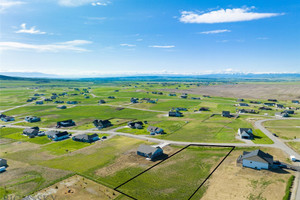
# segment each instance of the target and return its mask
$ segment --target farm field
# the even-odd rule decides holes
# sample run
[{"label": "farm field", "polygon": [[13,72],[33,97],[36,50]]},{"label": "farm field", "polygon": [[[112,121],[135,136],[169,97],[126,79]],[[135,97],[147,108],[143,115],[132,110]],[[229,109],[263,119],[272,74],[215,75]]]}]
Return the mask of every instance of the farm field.
[{"label": "farm field", "polygon": [[[122,183],[161,161],[161,160],[150,161],[141,156],[137,156],[137,149],[141,144],[156,145],[151,138],[163,142],[165,140],[177,142],[177,145],[166,145],[163,149],[166,158],[182,148],[178,143],[184,142],[214,143],[218,144],[227,143],[244,145],[247,141],[241,141],[237,134],[239,128],[252,128],[255,138],[247,144],[264,145],[272,145],[273,141],[254,125],[256,120],[269,119],[279,110],[273,106],[271,111],[259,111],[261,104],[251,104],[250,100],[268,101],[255,98],[243,100],[250,105],[246,107],[239,106],[235,96],[219,96],[203,97],[204,92],[193,94],[190,91],[212,86],[205,86],[200,83],[126,82],[96,83],[98,82],[50,81],[40,83],[27,81],[0,82],[4,85],[0,90],[0,114],[14,117],[15,121],[0,122],[0,157],[6,159],[8,163],[7,171],[1,174],[0,185],[0,198],[9,195],[23,197],[30,195],[54,194],[64,199],[76,199],[86,195],[91,199],[129,199],[123,195],[113,190]],[[193,147],[169,159],[131,182],[119,188],[123,192],[127,193],[140,199],[184,199],[196,189],[228,151],[228,148]],[[268,192],[262,192],[267,188],[275,188],[284,186],[289,175],[281,174],[276,181],[273,176],[274,172],[257,172],[235,166],[235,159],[241,152],[240,148],[232,154],[226,162],[231,171],[227,171],[243,178],[242,186],[249,184],[253,189],[248,193],[243,193],[243,199],[252,199],[272,197]],[[52,141],[46,136],[30,138],[21,134],[24,128],[36,126],[44,131],[51,130],[67,130],[71,135],[96,133],[100,137],[108,137],[92,143],[86,143],[74,141],[70,138],[56,142]],[[287,120],[268,121],[263,125],[283,139],[294,139],[300,126],[298,119]],[[216,197],[210,192],[214,186],[223,190],[217,182],[215,174],[196,194],[193,199],[212,199]],[[94,119],[109,120],[112,126],[97,129],[93,123]],[[178,108],[187,108],[182,117],[168,117],[168,111]],[[56,128],[57,122],[70,119],[75,120],[76,126]],[[164,129],[164,133],[151,136],[147,129],[150,125]],[[274,154],[275,157],[286,161],[286,157],[280,152],[270,148],[261,148]],[[133,129],[126,126],[133,121],[140,121],[144,123],[142,129]],[[25,121],[26,116],[40,116],[42,121],[31,123]],[[258,111],[256,114],[240,114],[236,111],[243,108]],[[45,103],[41,105],[37,105],[34,100],[31,104],[25,101],[33,96]],[[289,142],[288,144],[299,152],[299,142]],[[231,117],[221,117],[222,111],[230,111]],[[43,101],[51,98],[55,94],[67,93],[57,97],[51,101]],[[278,101],[288,106],[295,106],[287,100]],[[230,197],[235,195],[240,196],[240,191],[233,190]],[[130,103],[132,97],[139,98],[138,103]],[[222,166],[220,176],[228,170],[226,166]],[[147,103],[144,98],[149,98],[157,103]],[[57,105],[66,105],[67,109],[58,109]],[[183,93],[188,93],[186,100],[180,97]],[[209,111],[198,111],[202,107],[207,107]],[[77,101],[77,104],[67,104],[66,101]],[[226,87],[219,83],[214,87]],[[175,96],[169,95],[169,90],[174,92]],[[300,116],[296,109],[294,117]],[[235,181],[237,177],[227,175]],[[107,102],[99,105],[99,100]],[[261,177],[267,177],[265,183]],[[54,103],[58,100],[65,103]],[[263,189],[255,191],[259,186]],[[178,179],[183,180],[175,184]]]}]

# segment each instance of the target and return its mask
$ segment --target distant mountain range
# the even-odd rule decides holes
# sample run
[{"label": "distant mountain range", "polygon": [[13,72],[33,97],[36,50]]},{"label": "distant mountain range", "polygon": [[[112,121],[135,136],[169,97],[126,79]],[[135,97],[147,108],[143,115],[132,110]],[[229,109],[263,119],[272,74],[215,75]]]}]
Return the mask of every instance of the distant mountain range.
[{"label": "distant mountain range", "polygon": [[84,76],[80,77],[64,76],[52,74],[48,74],[37,72],[0,72],[0,79],[5,80],[14,79],[13,77],[17,77],[15,79],[22,78],[55,79],[71,79],[87,81],[108,80],[120,80],[118,81],[125,80],[129,81],[131,80],[135,81],[140,80],[157,80],[155,81],[162,80],[168,80],[170,81],[175,79],[178,80],[185,80],[189,79],[193,80],[202,79],[200,80],[211,79],[226,79],[230,80],[237,79],[247,80],[247,79],[251,80],[255,79],[259,80],[260,79],[272,79],[283,80],[300,79],[300,73],[264,73],[260,74],[248,73],[230,73],[208,74],[199,75],[169,74],[150,74],[124,75],[110,75],[94,77],[88,77]]}]

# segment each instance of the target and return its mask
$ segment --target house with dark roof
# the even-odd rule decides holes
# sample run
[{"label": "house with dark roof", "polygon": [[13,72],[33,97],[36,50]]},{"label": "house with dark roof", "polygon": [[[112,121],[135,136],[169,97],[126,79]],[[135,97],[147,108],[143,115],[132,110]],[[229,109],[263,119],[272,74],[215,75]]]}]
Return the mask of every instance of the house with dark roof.
[{"label": "house with dark roof", "polygon": [[7,160],[2,158],[0,158],[0,167],[7,167],[8,165],[7,164]]},{"label": "house with dark roof", "polygon": [[201,98],[199,97],[191,97],[191,99],[196,100],[201,100]]},{"label": "house with dark roof", "polygon": [[187,97],[187,95],[181,95],[180,98],[186,99]]},{"label": "house with dark roof", "polygon": [[275,115],[277,117],[289,117],[289,114],[285,112],[276,112]]},{"label": "house with dark roof", "polygon": [[66,120],[57,122],[57,126],[56,127],[58,128],[62,127],[66,127],[75,126],[76,125],[74,121],[70,119],[71,120]]},{"label": "house with dark roof", "polygon": [[277,102],[277,99],[268,99],[268,101],[275,102]]},{"label": "house with dark roof", "polygon": [[238,134],[241,138],[242,139],[250,139],[250,140],[254,139],[254,137],[253,132],[251,128],[239,128],[238,130]]},{"label": "house with dark roof", "polygon": [[97,103],[101,104],[105,104],[107,102],[104,100],[99,100],[99,102]]},{"label": "house with dark roof", "polygon": [[68,107],[64,105],[61,105],[56,107],[59,109],[66,109]]},{"label": "house with dark roof", "polygon": [[260,107],[259,110],[272,110],[272,108],[266,107],[262,106],[264,107]]},{"label": "house with dark roof", "polygon": [[284,105],[280,104],[276,104],[276,108],[278,108],[283,109],[284,107]]},{"label": "house with dark roof", "polygon": [[46,131],[46,133],[45,133],[49,139],[53,140],[54,141],[58,141],[69,138],[70,134],[66,131],[61,132],[61,131],[52,130],[50,131]]},{"label": "house with dark roof", "polygon": [[168,116],[171,117],[182,117],[183,115],[181,112],[177,111],[169,111]]},{"label": "house with dark roof", "polygon": [[211,98],[210,97],[210,95],[203,95],[203,97]]},{"label": "house with dark roof", "polygon": [[237,102],[243,102],[245,100],[243,99],[237,99]]},{"label": "house with dark roof", "polygon": [[292,100],[292,103],[297,104],[299,104],[299,100]]},{"label": "house with dark roof", "polygon": [[50,102],[54,101],[50,98],[45,98],[44,101]]},{"label": "house with dark roof", "polygon": [[143,122],[139,121],[135,122],[129,122],[128,125],[130,128],[135,129],[142,129],[143,127]]},{"label": "house with dark roof", "polygon": [[147,131],[150,132],[150,135],[163,134],[164,132],[165,131],[161,128],[153,126],[148,126]]},{"label": "house with dark roof", "polygon": [[32,128],[27,128],[23,130],[23,135],[25,135],[29,137],[29,138],[33,138],[38,135],[39,131],[39,127],[30,127]]},{"label": "house with dark roof", "polygon": [[10,116],[5,116],[1,117],[1,120],[5,122],[14,121],[15,121],[15,118]]},{"label": "house with dark roof", "polygon": [[273,165],[273,156],[260,150],[255,150],[251,152],[247,152],[245,151],[244,150],[243,155],[240,155],[237,161],[238,163],[242,163],[242,166],[245,167],[261,170],[259,169],[270,169]]},{"label": "house with dark roof", "polygon": [[78,101],[67,101],[67,104],[78,104]]},{"label": "house with dark roof", "polygon": [[61,104],[59,103],[64,103],[64,101],[58,100],[53,103]]},{"label": "house with dark roof", "polygon": [[50,97],[52,100],[56,99],[57,97],[58,96],[54,95]]},{"label": "house with dark roof", "polygon": [[257,104],[261,104],[261,102],[255,101],[250,101],[250,103]]},{"label": "house with dark roof", "polygon": [[176,96],[176,94],[174,93],[169,93],[168,96]]},{"label": "house with dark roof", "polygon": [[41,100],[38,101],[36,101],[36,104],[40,104],[40,105],[45,103]]},{"label": "house with dark roof", "polygon": [[284,110],[283,113],[291,114],[295,114],[295,111],[293,110]]},{"label": "house with dark roof", "polygon": [[138,155],[148,158],[152,160],[156,160],[154,159],[160,156],[163,155],[163,152],[162,148],[158,147],[154,147],[149,145],[145,145],[143,144],[139,146],[137,151],[137,155]]},{"label": "house with dark roof", "polygon": [[108,96],[108,99],[115,99],[115,97],[113,96]]},{"label": "house with dark roof", "polygon": [[209,111],[209,108],[207,107],[202,107],[198,110],[201,111]]},{"label": "house with dark roof", "polygon": [[231,117],[230,111],[222,111],[222,115],[220,116],[225,117]]},{"label": "house with dark roof", "polygon": [[275,103],[270,103],[266,102],[268,103],[264,103],[265,106],[275,106]]},{"label": "house with dark roof", "polygon": [[94,120],[93,123],[97,129],[98,127],[99,131],[101,129],[106,128],[113,125],[112,124],[109,120]]},{"label": "house with dark roof", "polygon": [[132,103],[140,103],[138,102],[139,98],[136,98],[132,97],[130,101]]},{"label": "house with dark roof", "polygon": [[83,142],[91,143],[96,141],[100,139],[98,135],[96,134],[89,135],[85,134],[80,134],[75,136],[74,137],[73,135],[72,140],[76,141]]},{"label": "house with dark roof", "polygon": [[241,106],[245,106],[243,107],[249,106],[247,103],[240,103],[237,105]]},{"label": "house with dark roof", "polygon": [[181,107],[178,107],[174,109],[177,111],[187,111],[189,109]]},{"label": "house with dark roof", "polygon": [[240,109],[239,108],[238,113],[249,113],[256,114],[259,112],[254,111],[256,110],[250,109]]},{"label": "house with dark roof", "polygon": [[37,122],[41,121],[41,118],[36,116],[27,116],[25,117],[25,121],[26,121],[30,123]]}]

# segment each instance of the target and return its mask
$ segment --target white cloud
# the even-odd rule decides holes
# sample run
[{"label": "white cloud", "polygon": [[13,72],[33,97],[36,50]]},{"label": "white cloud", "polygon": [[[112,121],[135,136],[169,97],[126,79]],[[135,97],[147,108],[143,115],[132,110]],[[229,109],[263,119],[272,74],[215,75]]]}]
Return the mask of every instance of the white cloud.
[{"label": "white cloud", "polygon": [[250,7],[252,8],[240,8],[226,9],[222,9],[205,13],[203,14],[198,14],[194,12],[189,11],[185,11],[181,12],[180,21],[180,22],[187,23],[222,23],[231,22],[248,21],[278,16],[284,14],[282,13],[262,13],[250,12],[251,9],[254,9],[254,7]]},{"label": "white cloud", "polygon": [[135,47],[137,45],[122,43],[124,44],[120,44],[120,46],[131,47]]},{"label": "white cloud", "polygon": [[155,48],[161,48],[166,49],[173,48],[176,46],[172,45],[152,45],[148,47]]},{"label": "white cloud", "polygon": [[25,2],[19,1],[2,0],[0,0],[0,1],[0,11],[3,11],[11,7],[17,6],[20,5],[25,4]]},{"label": "white cloud", "polygon": [[200,32],[200,34],[215,34],[227,32],[231,32],[231,30],[225,29],[220,29],[222,30],[218,30],[206,31]]},{"label": "white cloud", "polygon": [[105,3],[99,2],[94,2],[90,4],[93,6],[107,6],[108,4],[104,2]]},{"label": "white cloud", "polygon": [[71,7],[75,7],[89,4],[93,6],[105,6],[110,2],[106,1],[89,0],[58,0],[59,5],[64,6]]},{"label": "white cloud", "polygon": [[43,31],[37,30],[36,31],[35,26],[32,27],[28,29],[26,29],[26,24],[24,23],[20,25],[21,29],[15,32],[17,33],[21,33],[36,34],[46,34],[46,32],[41,32]]},{"label": "white cloud", "polygon": [[53,52],[66,51],[70,51],[83,52],[88,51],[87,49],[79,47],[78,46],[92,43],[91,41],[81,40],[71,40],[73,41],[68,41],[59,43],[45,44],[39,45],[41,44],[31,44],[16,42],[0,42],[0,50],[35,50],[41,52]]},{"label": "white cloud", "polygon": [[140,38],[138,39],[135,40],[139,42],[143,41],[144,40]]}]

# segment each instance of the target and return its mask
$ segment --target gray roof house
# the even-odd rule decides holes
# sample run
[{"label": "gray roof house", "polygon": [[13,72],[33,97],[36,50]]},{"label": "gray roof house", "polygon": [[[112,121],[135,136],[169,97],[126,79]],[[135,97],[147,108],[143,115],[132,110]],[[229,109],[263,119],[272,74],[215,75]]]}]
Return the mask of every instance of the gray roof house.
[{"label": "gray roof house", "polygon": [[135,129],[142,129],[143,127],[143,122],[139,121],[135,122],[129,122],[128,125],[130,128]]},{"label": "gray roof house", "polygon": [[113,125],[111,123],[109,120],[94,120],[93,123],[95,126],[96,127],[99,129],[105,128]]},{"label": "gray roof house", "polygon": [[36,116],[27,116],[25,117],[25,121],[26,121],[30,123],[37,122],[41,121],[41,118]]},{"label": "gray roof house", "polygon": [[154,147],[147,145],[142,144],[142,145],[139,146],[137,152],[138,155],[143,156],[152,160],[154,160],[160,156],[163,155],[163,150],[159,147]]},{"label": "gray roof house", "polygon": [[299,100],[292,100],[292,103],[297,104],[299,104]]},{"label": "gray roof house", "polygon": [[278,112],[274,114],[276,115],[274,116],[279,117],[289,117],[289,114],[285,112]]},{"label": "gray roof house", "polygon": [[254,137],[253,132],[251,128],[239,128],[238,131],[238,135],[243,139],[253,139]]},{"label": "gray roof house", "polygon": [[181,117],[184,115],[180,112],[178,111],[169,111],[169,117]]},{"label": "gray roof house", "polygon": [[39,131],[39,127],[30,127],[32,128],[27,128],[23,130],[23,135],[25,135],[29,137],[29,138],[33,138],[38,135]]},{"label": "gray roof house", "polygon": [[238,163],[242,163],[243,167],[247,167],[260,170],[261,169],[270,169],[273,165],[273,156],[262,151],[258,149],[251,152],[243,152],[243,155],[240,155],[237,161]]},{"label": "gray roof house", "polygon": [[153,126],[148,126],[147,131],[150,132],[150,135],[163,134],[164,132],[165,131],[161,128]]},{"label": "gray roof house", "polygon": [[96,134],[89,135],[85,134],[80,134],[75,136],[74,137],[73,135],[72,140],[77,141],[91,143],[95,141],[99,140],[99,136]]}]

